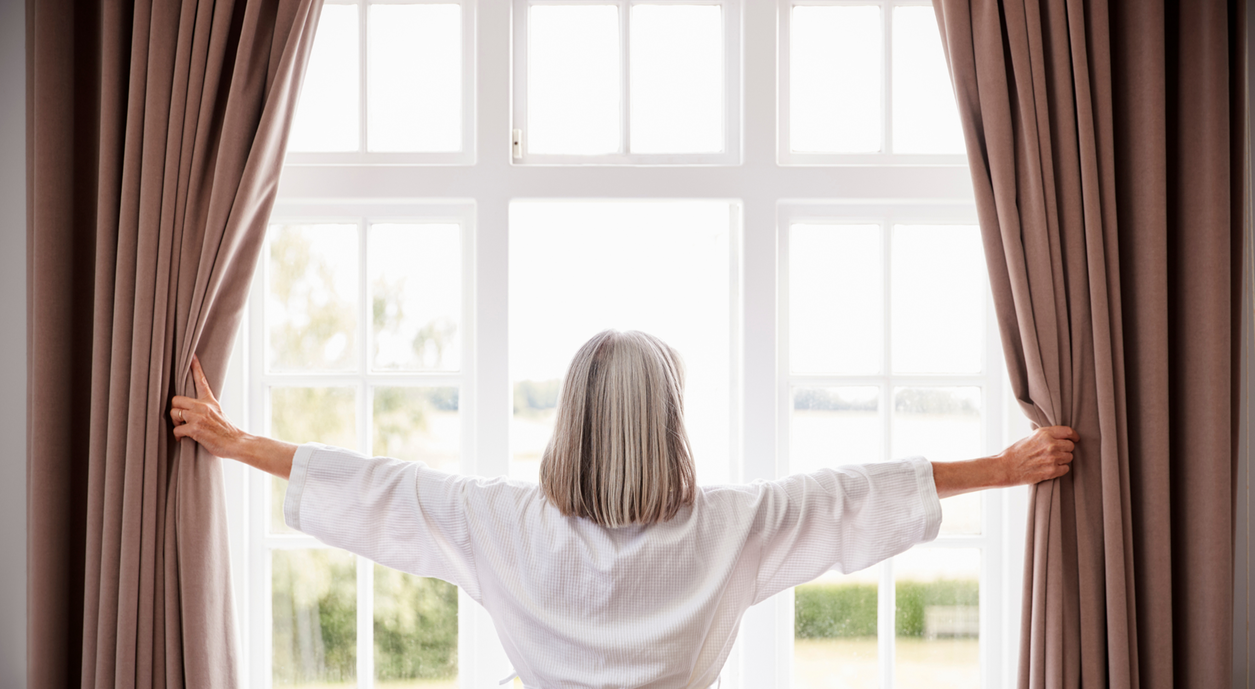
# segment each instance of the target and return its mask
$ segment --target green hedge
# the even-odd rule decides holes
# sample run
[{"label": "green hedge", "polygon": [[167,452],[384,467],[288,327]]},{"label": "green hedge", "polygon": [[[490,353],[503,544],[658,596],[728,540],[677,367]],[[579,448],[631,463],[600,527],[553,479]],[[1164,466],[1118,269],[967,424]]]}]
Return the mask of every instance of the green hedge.
[{"label": "green hedge", "polygon": [[[795,588],[795,637],[800,638],[828,638],[873,637],[877,636],[877,586],[873,584],[810,584]],[[979,583],[975,580],[944,580],[928,583],[908,581],[898,582],[896,586],[896,609],[895,622],[897,636],[920,637],[924,636],[924,611],[926,607],[936,605],[954,605],[979,606]]]}]

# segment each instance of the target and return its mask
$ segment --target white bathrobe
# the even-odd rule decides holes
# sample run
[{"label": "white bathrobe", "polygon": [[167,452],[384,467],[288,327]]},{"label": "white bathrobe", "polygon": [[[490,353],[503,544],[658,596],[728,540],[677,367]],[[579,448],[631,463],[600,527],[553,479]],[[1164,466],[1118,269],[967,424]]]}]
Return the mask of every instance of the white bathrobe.
[{"label": "white bathrobe", "polygon": [[832,569],[848,574],[937,537],[942,515],[929,462],[922,458],[822,470],[771,481],[701,487],[692,506],[660,525],[605,528],[586,519],[561,516],[534,483],[448,474],[419,463],[362,454],[310,442],[297,449],[283,508],[288,526],[389,567],[454,583],[487,609],[516,671],[527,689],[705,688],[714,684],[731,649],[744,611],[750,606]]}]

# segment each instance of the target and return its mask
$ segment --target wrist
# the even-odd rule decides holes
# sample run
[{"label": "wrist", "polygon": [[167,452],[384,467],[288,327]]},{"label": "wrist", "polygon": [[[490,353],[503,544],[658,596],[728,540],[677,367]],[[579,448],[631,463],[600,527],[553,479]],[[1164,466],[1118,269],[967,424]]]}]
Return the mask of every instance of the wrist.
[{"label": "wrist", "polygon": [[985,458],[983,462],[988,466],[991,479],[990,487],[1008,487],[1016,485],[1007,459],[1002,452],[1000,454]]}]

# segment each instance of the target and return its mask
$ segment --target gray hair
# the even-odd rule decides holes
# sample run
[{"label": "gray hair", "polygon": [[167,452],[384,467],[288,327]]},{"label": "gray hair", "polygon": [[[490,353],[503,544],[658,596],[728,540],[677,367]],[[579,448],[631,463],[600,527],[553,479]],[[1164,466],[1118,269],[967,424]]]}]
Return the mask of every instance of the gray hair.
[{"label": "gray hair", "polygon": [[574,356],[561,389],[554,432],[542,456],[539,481],[544,494],[564,515],[584,517],[610,528],[634,523],[650,524],[671,519],[682,506],[692,505],[695,495],[695,469],[683,420],[683,368],[678,354],[661,340],[643,332],[606,330],[589,339]]}]

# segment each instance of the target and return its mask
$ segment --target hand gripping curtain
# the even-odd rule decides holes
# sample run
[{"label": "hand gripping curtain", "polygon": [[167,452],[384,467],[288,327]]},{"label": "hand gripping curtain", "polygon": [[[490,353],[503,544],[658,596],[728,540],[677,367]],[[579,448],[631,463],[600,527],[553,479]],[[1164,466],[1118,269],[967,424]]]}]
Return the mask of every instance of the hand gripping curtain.
[{"label": "hand gripping curtain", "polygon": [[322,0],[185,0],[181,2],[48,0],[27,2],[28,90],[28,662],[30,687],[237,687],[239,683],[220,464],[191,441],[175,442],[166,409],[173,394],[195,396],[188,365],[196,352],[214,386],[221,386],[273,200],[298,90],[312,43]]},{"label": "hand gripping curtain", "polygon": [[1082,0],[934,0],[963,125],[1000,331],[1014,392],[1035,425],[1070,424],[1081,433],[1070,475],[1033,487],[1030,504],[1019,686],[1026,689],[1228,687],[1231,673],[1232,583],[1242,235],[1245,192],[1245,7],[1242,1]]}]

